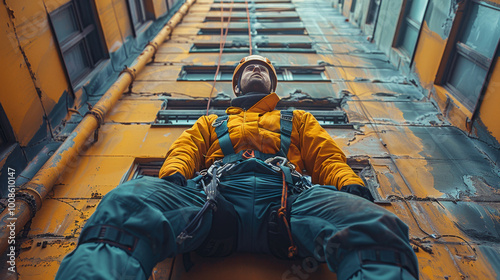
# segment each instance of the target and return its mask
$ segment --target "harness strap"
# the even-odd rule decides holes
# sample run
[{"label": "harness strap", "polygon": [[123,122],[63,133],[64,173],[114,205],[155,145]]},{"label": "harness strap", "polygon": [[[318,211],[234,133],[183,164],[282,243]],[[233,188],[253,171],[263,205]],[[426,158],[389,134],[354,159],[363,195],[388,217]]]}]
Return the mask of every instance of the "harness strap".
[{"label": "harness strap", "polygon": [[[248,150],[235,153],[229,134],[227,123],[230,115],[225,115],[217,118],[212,124],[215,129],[219,142],[219,144],[224,155],[223,163],[229,163],[244,159],[251,158],[245,155],[249,153]],[[282,110],[280,119],[280,150],[276,155],[263,153],[259,151],[251,151],[251,157],[253,157],[265,160],[278,155],[286,158],[288,153],[289,147],[291,143],[291,136],[293,128],[293,111],[286,110]]]},{"label": "harness strap", "polygon": [[291,184],[291,175],[290,168],[286,167],[287,166],[279,165],[282,171],[283,181],[283,186],[281,200],[281,206],[278,211],[278,217],[282,219],[287,231],[289,240],[290,241],[290,245],[288,249],[288,255],[287,253],[288,258],[293,258],[298,252],[297,246],[295,246],[293,238],[291,231],[291,228],[288,222],[287,215],[288,188],[288,182],[287,175],[289,175],[289,179]]},{"label": "harness strap", "polygon": [[96,225],[84,229],[80,235],[79,240],[79,245],[86,243],[105,243],[122,249],[139,262],[145,274],[149,275],[156,264],[155,253],[151,244],[148,242],[124,230],[112,225]]},{"label": "harness strap", "polygon": [[340,279],[349,279],[353,275],[361,268],[363,264],[380,264],[382,263],[397,266],[405,269],[416,279],[418,279],[418,269],[408,255],[400,251],[396,250],[376,248],[369,248],[371,249],[357,250],[346,255],[341,261],[343,263],[341,271],[338,271],[337,277]]},{"label": "harness strap", "polygon": [[280,124],[280,150],[277,154],[286,158],[288,153],[289,148],[291,141],[291,135],[293,128],[293,111],[285,110],[284,110],[279,113],[281,113]]},{"label": "harness strap", "polygon": [[212,124],[213,127],[215,127],[215,131],[217,135],[219,142],[219,144],[224,155],[225,156],[235,153],[229,134],[227,123],[227,122],[229,118],[228,114],[217,118]]}]

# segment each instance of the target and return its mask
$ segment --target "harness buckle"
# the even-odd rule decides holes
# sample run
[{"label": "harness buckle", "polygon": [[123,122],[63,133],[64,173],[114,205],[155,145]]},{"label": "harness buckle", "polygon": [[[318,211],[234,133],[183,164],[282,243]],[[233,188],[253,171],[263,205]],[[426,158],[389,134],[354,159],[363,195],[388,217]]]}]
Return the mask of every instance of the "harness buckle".
[{"label": "harness buckle", "polygon": [[226,118],[218,118],[213,122],[212,123],[212,127],[219,127],[223,122],[227,120]]},{"label": "harness buckle", "polygon": [[242,153],[242,157],[246,159],[255,158],[255,151],[253,150],[248,149],[246,150]]},{"label": "harness buckle", "polygon": [[279,117],[283,120],[288,121],[292,121],[293,119],[293,115],[281,114],[281,117]]}]

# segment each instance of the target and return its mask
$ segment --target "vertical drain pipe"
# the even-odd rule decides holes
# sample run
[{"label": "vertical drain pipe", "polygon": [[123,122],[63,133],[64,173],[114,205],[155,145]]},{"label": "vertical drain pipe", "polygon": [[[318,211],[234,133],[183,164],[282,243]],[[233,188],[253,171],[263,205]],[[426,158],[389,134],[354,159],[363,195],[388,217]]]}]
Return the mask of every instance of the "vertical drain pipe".
[{"label": "vertical drain pipe", "polygon": [[154,56],[158,48],[166,39],[170,35],[172,31],[188,12],[189,9],[197,0],[187,0],[174,15],[151,42],[147,45],[143,51],[134,61],[131,67],[124,70],[120,75],[117,80],[86,115],[79,124],[52,156],[42,167],[31,180],[22,186],[20,190],[16,192],[15,207],[7,207],[0,215],[0,252],[4,252],[8,246],[8,242],[11,231],[9,226],[15,221],[15,234],[17,234],[36,213],[42,207],[42,203],[45,197],[51,190],[70,162],[76,159],[87,141],[98,129],[108,111],[112,109],[121,97],[123,93],[133,81],[138,73],[143,70],[146,65]]}]

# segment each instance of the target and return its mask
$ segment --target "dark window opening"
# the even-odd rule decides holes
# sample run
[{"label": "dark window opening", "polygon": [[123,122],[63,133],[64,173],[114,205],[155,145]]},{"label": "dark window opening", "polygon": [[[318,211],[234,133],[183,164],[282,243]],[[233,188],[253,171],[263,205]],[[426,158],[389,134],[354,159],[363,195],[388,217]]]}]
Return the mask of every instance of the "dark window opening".
[{"label": "dark window opening", "polygon": [[351,13],[355,11],[357,1],[356,0],[352,0],[350,10]]},{"label": "dark window opening", "polygon": [[11,144],[16,142],[15,136],[14,134],[8,118],[1,104],[0,105],[0,154]]},{"label": "dark window opening", "polygon": [[[150,0],[128,0],[128,4],[130,13],[131,20],[133,27],[134,31],[136,32],[145,26],[146,23],[150,20],[154,20],[155,17],[153,11],[153,2]],[[167,1],[166,5],[167,7],[167,12],[169,9],[169,5],[173,5],[172,1]]]},{"label": "dark window opening", "polygon": [[310,53],[316,53],[316,51],[313,47],[312,43],[293,43],[263,42],[258,42],[260,43],[256,43],[257,50],[261,52],[289,52]]},{"label": "dark window opening", "polygon": [[[297,43],[257,42],[255,46],[254,50],[261,52],[286,52],[309,53],[316,53],[316,49],[313,49],[312,43]],[[205,53],[214,52],[218,53],[220,50],[220,43],[194,43],[190,49],[190,53]],[[247,53],[249,50],[248,42],[226,42],[224,49],[224,53]]]},{"label": "dark window opening", "polygon": [[381,0],[370,0],[370,2],[366,19],[366,24],[373,24],[377,15],[379,9],[380,3]]},{"label": "dark window opening", "polygon": [[448,69],[444,78],[444,86],[465,105],[469,110],[473,110],[476,105],[499,44],[500,36],[500,8],[489,5],[482,2],[471,1],[467,15],[463,21],[455,44],[450,57]]},{"label": "dark window opening", "polygon": [[[291,28],[261,28],[256,30],[258,35],[306,35],[308,34],[305,28],[301,27],[295,27]],[[202,27],[198,33],[198,35],[220,35],[220,30],[222,29],[218,28]],[[244,35],[248,34],[248,28],[229,28],[228,35]]]},{"label": "dark window opening", "polygon": [[159,176],[159,172],[165,159],[137,158],[133,165],[123,177],[121,183],[135,179],[140,176],[144,176],[157,177]]},{"label": "dark window opening", "polygon": [[308,34],[305,28],[301,27],[297,27],[295,28],[267,28],[257,29],[257,33],[260,35],[306,35]]},{"label": "dark window opening", "polygon": [[[278,66],[276,69],[278,81],[304,81],[325,82],[330,81],[326,79],[325,68],[321,66],[282,67]],[[178,77],[177,81],[213,81],[216,70],[216,66],[183,66],[183,67]],[[221,66],[217,77],[217,81],[231,81],[234,67],[230,66]]]},{"label": "dark window opening", "polygon": [[[209,52],[217,52],[217,54],[220,50],[220,44],[218,43],[194,43],[190,49],[190,53]],[[224,46],[224,50],[222,50],[226,53],[241,52],[247,53],[249,50],[248,42],[227,42]]]},{"label": "dark window opening", "polygon": [[[295,7],[267,7],[264,6],[260,7],[256,7],[255,10],[257,12],[285,12],[296,11]],[[233,7],[232,10],[234,12],[246,12],[246,8],[244,7]],[[220,6],[216,5],[215,5],[210,8],[210,11],[221,11],[221,10]],[[222,10],[225,11],[230,11],[231,7],[227,4],[223,6]],[[249,9],[251,8],[250,6]]]},{"label": "dark window opening", "polygon": [[428,0],[407,0],[404,5],[404,16],[400,24],[399,30],[395,47],[399,48],[405,55],[411,58],[413,55],[420,30],[423,19],[424,18]]},{"label": "dark window opening", "polygon": [[[257,4],[272,4],[287,3],[291,3],[291,0],[254,0],[252,1],[246,1],[250,4],[251,2]],[[219,3],[224,2],[224,4],[229,4],[228,1],[229,0],[214,0],[213,3]],[[237,3],[245,3],[245,0],[235,0],[232,2]]]},{"label": "dark window opening", "polygon": [[[280,15],[276,16],[274,14],[269,16],[265,15],[259,16],[256,17],[257,21],[261,23],[287,22],[300,22],[301,20],[299,16],[298,15],[284,16]],[[232,15],[231,18],[231,22],[247,22],[248,20],[246,14],[244,16]],[[205,22],[219,22],[221,21],[220,16],[208,16],[205,18]],[[229,15],[225,15],[224,14],[223,19],[226,23],[229,18]]]},{"label": "dark window opening", "polygon": [[175,4],[176,1],[177,3],[177,0],[166,0],[167,8],[167,13],[172,9]]},{"label": "dark window opening", "polygon": [[95,12],[95,7],[92,6],[93,1],[71,1],[50,14],[50,22],[55,33],[62,58],[63,58],[67,74],[73,87],[83,80],[97,65],[101,61],[107,57],[107,53],[104,46],[102,38],[102,33]]},{"label": "dark window opening", "polygon": [[[189,100],[169,99],[164,105],[161,110],[158,111],[156,119],[153,126],[191,126],[202,116],[206,115],[207,100]],[[294,101],[283,99],[277,104],[277,109],[281,110],[288,109],[301,109],[308,110],[318,121],[324,127],[347,128],[351,128],[354,126],[349,121],[346,113],[339,109],[330,109],[336,106],[333,102],[322,100],[321,102],[313,99],[308,100]],[[225,100],[213,100],[212,107],[209,111],[209,114],[215,114],[220,116],[225,114],[225,109],[230,106],[230,99]],[[325,106],[326,102],[331,102],[330,106]]]}]

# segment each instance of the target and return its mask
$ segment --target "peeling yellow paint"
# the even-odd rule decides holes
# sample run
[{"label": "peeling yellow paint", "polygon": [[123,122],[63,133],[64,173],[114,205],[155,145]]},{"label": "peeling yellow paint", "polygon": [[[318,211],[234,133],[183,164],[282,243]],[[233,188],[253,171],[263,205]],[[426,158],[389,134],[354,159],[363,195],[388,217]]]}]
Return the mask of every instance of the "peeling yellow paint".
[{"label": "peeling yellow paint", "polygon": [[[122,1],[105,0],[101,1],[96,1],[96,6],[101,23],[104,35],[106,42],[107,48],[109,52],[113,52],[119,49],[124,43],[125,37],[132,35],[132,26],[129,19],[128,19],[126,7]],[[121,18],[118,22],[117,20]]]},{"label": "peeling yellow paint", "polygon": [[495,137],[498,142],[500,142],[500,129],[499,114],[498,106],[500,103],[500,63],[498,63],[498,57],[497,62],[495,67],[490,78],[490,81],[480,108],[480,116],[481,120],[491,134],[491,135]]},{"label": "peeling yellow paint", "polygon": [[431,31],[424,19],[422,26],[418,44],[415,51],[414,66],[415,64],[415,71],[419,77],[420,82],[424,88],[429,89],[433,86],[436,76],[447,41],[442,39],[438,33]]},{"label": "peeling yellow paint", "polygon": [[[14,17],[11,22],[6,12],[6,7],[2,4],[1,10],[1,25],[7,27],[8,32],[1,32],[0,51],[5,65],[0,72],[3,87],[0,100],[7,115],[17,139],[22,146],[26,146],[42,124],[44,113],[42,107],[42,103],[48,115],[68,87],[57,52],[55,48],[45,9],[42,1],[28,5],[20,1],[8,1],[7,5],[13,11]],[[30,68],[35,76],[35,82],[31,77],[28,67],[19,48],[19,44],[29,60]],[[35,87],[41,88],[41,101],[36,92]],[[17,38],[13,28],[12,21],[15,25],[17,33]],[[47,7],[54,7],[53,2],[49,2]]]}]

